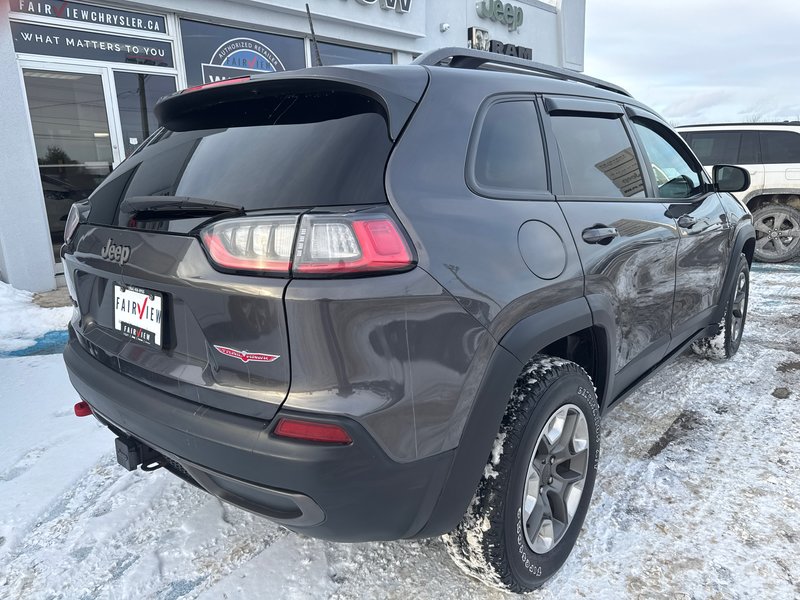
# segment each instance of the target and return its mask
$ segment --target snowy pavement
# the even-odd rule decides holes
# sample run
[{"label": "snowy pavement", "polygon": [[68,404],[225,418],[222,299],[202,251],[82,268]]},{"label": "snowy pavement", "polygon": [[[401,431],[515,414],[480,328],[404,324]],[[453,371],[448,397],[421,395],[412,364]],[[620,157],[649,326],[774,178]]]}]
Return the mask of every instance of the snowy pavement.
[{"label": "snowy pavement", "polygon": [[[577,547],[561,572],[531,598],[800,598],[800,263],[757,267],[753,273],[750,313],[739,353],[731,362],[713,363],[684,355],[604,418],[600,467],[593,502]],[[506,596],[467,578],[453,565],[439,540],[343,545],[308,539],[220,502],[166,473],[126,472],[114,462],[112,434],[90,419],[76,419],[70,410],[77,397],[69,383],[59,355],[0,359],[0,598],[156,598],[162,600],[240,598],[501,598]]]}]

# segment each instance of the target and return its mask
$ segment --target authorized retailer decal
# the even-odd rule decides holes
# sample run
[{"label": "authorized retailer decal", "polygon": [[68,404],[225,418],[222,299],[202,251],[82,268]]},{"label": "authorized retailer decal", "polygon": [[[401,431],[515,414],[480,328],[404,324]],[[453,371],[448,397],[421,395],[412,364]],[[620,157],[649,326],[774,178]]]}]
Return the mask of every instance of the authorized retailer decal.
[{"label": "authorized retailer decal", "polygon": [[252,38],[239,37],[228,40],[219,46],[212,56],[209,62],[201,64],[204,83],[210,83],[257,73],[268,72],[284,71],[285,67],[276,54],[266,45]]}]

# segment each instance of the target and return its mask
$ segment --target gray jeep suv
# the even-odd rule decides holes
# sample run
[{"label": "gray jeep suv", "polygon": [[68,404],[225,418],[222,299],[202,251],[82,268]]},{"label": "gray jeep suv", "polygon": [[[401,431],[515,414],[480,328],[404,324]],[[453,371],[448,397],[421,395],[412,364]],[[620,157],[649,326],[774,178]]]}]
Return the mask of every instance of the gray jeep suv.
[{"label": "gray jeep suv", "polygon": [[461,568],[493,585],[519,592],[539,587],[561,567],[576,541],[590,501],[597,470],[600,416],[690,344],[706,355],[725,359],[737,351],[745,321],[754,236],[750,213],[728,193],[748,186],[747,173],[736,167],[716,167],[712,182],[686,145],[661,118],[613,84],[523,60],[452,48],[428,53],[409,66],[322,67],[225,81],[186,90],[161,100],[156,110],[162,127],[70,213],[62,256],[76,310],[64,356],[71,381],[82,398],[75,412],[93,415],[115,433],[118,459],[127,469],[166,469],[214,495],[305,534],[340,541],[386,540],[446,535],[447,547]]}]

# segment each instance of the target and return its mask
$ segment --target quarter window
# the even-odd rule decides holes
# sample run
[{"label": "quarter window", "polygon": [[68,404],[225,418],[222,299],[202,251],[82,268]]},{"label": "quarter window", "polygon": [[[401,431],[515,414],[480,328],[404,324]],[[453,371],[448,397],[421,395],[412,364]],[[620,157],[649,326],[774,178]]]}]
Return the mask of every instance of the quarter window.
[{"label": "quarter window", "polygon": [[494,190],[516,192],[525,191],[544,192],[548,189],[546,164],[542,137],[536,108],[533,101],[506,101],[491,105],[483,121],[475,153],[473,171],[475,183],[490,196]]},{"label": "quarter window", "polygon": [[553,116],[552,125],[559,149],[565,180],[572,195],[591,197],[620,198],[638,198],[644,196],[644,182],[641,170],[629,138],[619,118],[607,118],[580,116]]},{"label": "quarter window", "polygon": [[702,180],[699,172],[700,166],[692,166],[677,148],[652,126],[641,121],[635,121],[634,126],[643,146],[655,178],[659,197],[666,198],[687,198],[700,193]]},{"label": "quarter window", "polygon": [[775,164],[800,163],[800,134],[787,131],[763,131],[760,133],[763,158],[764,164]]}]

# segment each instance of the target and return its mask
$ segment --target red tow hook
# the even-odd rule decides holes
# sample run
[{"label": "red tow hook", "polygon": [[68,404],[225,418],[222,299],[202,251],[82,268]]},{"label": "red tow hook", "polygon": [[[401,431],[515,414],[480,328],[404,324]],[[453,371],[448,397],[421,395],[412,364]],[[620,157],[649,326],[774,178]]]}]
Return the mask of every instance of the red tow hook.
[{"label": "red tow hook", "polygon": [[92,415],[92,410],[90,406],[87,402],[83,401],[78,401],[74,406],[74,411],[75,415],[79,417],[83,417]]}]

